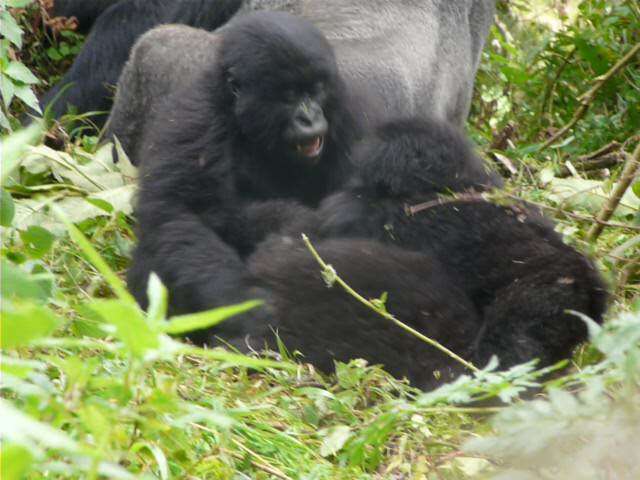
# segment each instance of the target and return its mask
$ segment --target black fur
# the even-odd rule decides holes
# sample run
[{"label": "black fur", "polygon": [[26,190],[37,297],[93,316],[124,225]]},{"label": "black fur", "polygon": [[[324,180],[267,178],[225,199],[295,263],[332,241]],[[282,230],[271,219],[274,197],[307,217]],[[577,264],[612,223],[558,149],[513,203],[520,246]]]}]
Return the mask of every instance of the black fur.
[{"label": "black fur", "polygon": [[[299,242],[299,232],[305,232],[317,243],[329,238],[368,239],[423,254],[439,262],[446,274],[436,273],[421,288],[424,293],[451,282],[459,291],[444,287],[451,294],[439,293],[450,303],[472,301],[477,319],[475,335],[465,335],[462,348],[477,365],[484,365],[494,353],[505,368],[537,357],[544,366],[567,357],[578,343],[586,339],[586,327],[581,320],[565,312],[569,309],[581,312],[600,322],[606,307],[607,296],[603,282],[591,262],[577,251],[563,243],[552,224],[527,204],[495,205],[477,195],[439,200],[438,194],[453,191],[481,190],[500,184],[496,177],[487,173],[462,136],[452,128],[435,122],[411,120],[391,123],[382,127],[353,154],[362,167],[360,178],[343,191],[328,197],[312,215],[301,219],[288,228],[288,233],[273,236],[257,250],[266,250],[278,266],[277,271],[262,268],[263,281],[277,292],[275,303],[304,303],[295,319],[280,308],[274,316],[282,329],[282,315],[292,323],[289,328],[308,329],[307,323],[327,323],[341,310],[313,303],[318,293],[307,286],[306,293],[297,288],[314,269],[287,255],[293,242]],[[399,285],[407,286],[395,277],[396,262],[379,251],[377,266],[370,276],[384,278],[379,282],[394,292]],[[302,351],[316,349],[315,340],[300,338],[294,346]],[[355,253],[344,257],[342,267],[348,272],[350,258],[359,261]],[[424,203],[413,216],[407,214],[406,206]],[[382,354],[375,359],[390,366],[393,362]],[[355,330],[343,333],[350,339],[360,335]],[[354,347],[350,355],[361,356],[361,351]],[[458,324],[445,314],[447,325]],[[336,336],[335,342],[343,341],[342,336]],[[400,308],[412,309],[410,304]]]},{"label": "black fur", "polygon": [[[285,211],[289,204],[277,200],[290,199],[314,206],[327,194],[341,186],[349,171],[348,150],[354,130],[347,108],[348,103],[331,48],[319,31],[306,21],[283,13],[263,12],[237,17],[220,31],[222,48],[211,55],[210,63],[202,77],[167,99],[158,125],[152,129],[148,153],[141,163],[140,190],[136,214],[139,225],[139,242],[128,277],[129,286],[141,304],[146,305],[146,286],[149,273],[155,271],[170,290],[170,304],[173,312],[190,312],[208,309],[252,295],[238,287],[245,270],[243,259],[268,232],[276,230],[304,208],[292,202],[289,215]],[[319,156],[310,157],[297,150],[296,145],[324,132],[324,148]]]},{"label": "black fur", "polygon": [[66,1],[54,9],[54,13],[79,17],[81,27],[90,24],[97,18],[83,48],[70,69],[58,83],[43,96],[40,103],[42,108],[48,106],[66,85],[70,85],[56,100],[51,109],[54,118],[60,118],[72,105],[78,113],[100,112],[100,114],[92,116],[90,120],[100,127],[104,124],[112,104],[115,86],[132,47],[139,36],[156,26],[167,23],[185,24],[204,29],[212,30],[225,23],[241,6],[242,0],[121,0],[116,3],[107,0],[97,3],[91,7],[93,0]]},{"label": "black fur", "polygon": [[[319,266],[298,237],[279,247],[273,243],[266,243],[249,261],[253,283],[246,282],[254,288],[260,287],[267,301],[266,308],[254,312],[253,318],[231,319],[213,332],[240,350],[259,349],[265,346],[276,349],[274,330],[290,351],[299,350],[305,361],[326,372],[333,371],[334,361],[347,361],[354,358],[364,358],[372,364],[381,364],[394,376],[407,378],[416,386],[427,389],[442,381],[449,381],[465,369],[446,355],[406,332],[361,304],[339,286],[328,288],[322,278]],[[332,265],[344,280],[366,298],[378,298],[385,292],[389,295],[385,307],[405,323],[424,334],[437,340],[463,357],[471,354],[480,321],[473,305],[460,286],[455,284],[435,257],[367,240],[336,240],[319,241],[316,246],[321,256]]]}]

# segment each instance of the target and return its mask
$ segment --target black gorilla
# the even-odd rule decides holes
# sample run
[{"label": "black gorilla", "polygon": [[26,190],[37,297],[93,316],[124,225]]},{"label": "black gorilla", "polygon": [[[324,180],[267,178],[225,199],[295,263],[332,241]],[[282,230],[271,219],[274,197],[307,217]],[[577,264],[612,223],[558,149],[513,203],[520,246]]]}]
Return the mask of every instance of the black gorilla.
[{"label": "black gorilla", "polygon": [[[333,362],[362,358],[373,364],[382,364],[388,372],[399,378],[406,377],[417,387],[427,389],[442,381],[449,381],[464,371],[464,367],[446,355],[364,306],[338,286],[328,288],[322,278],[319,266],[297,236],[281,244],[267,242],[249,260],[250,276],[244,283],[249,292],[261,295],[266,301],[266,306],[243,318],[230,319],[208,335],[215,335],[242,351],[259,350],[266,346],[277,350],[274,331],[290,351],[299,350],[305,360],[325,372],[333,371]],[[440,262],[432,255],[409,251],[379,242],[361,239],[335,239],[317,242],[316,246],[321,256],[332,265],[344,280],[366,298],[379,298],[383,293],[387,294],[386,308],[406,324],[434,339],[464,358],[471,358],[481,322],[474,306],[461,287],[454,283]],[[216,344],[215,340],[209,336],[209,343]]]},{"label": "black gorilla", "polygon": [[[339,294],[323,293],[313,262],[300,253],[290,254],[304,231],[322,248],[327,239],[342,237],[342,243],[327,247],[328,262],[336,262],[336,270],[368,295],[378,296],[384,290],[399,298],[389,309],[401,319],[429,332],[478,365],[484,365],[494,353],[505,368],[537,357],[544,366],[566,358],[577,344],[586,339],[586,328],[581,320],[565,312],[569,309],[583,312],[600,323],[608,294],[594,266],[582,255],[562,242],[550,223],[526,204],[496,205],[483,200],[478,194],[468,194],[460,199],[439,199],[441,193],[484,189],[501,184],[494,175],[488,174],[461,134],[445,124],[431,121],[405,120],[386,124],[353,153],[361,167],[359,177],[344,190],[328,197],[315,212],[298,216],[298,220],[261,244],[249,261],[254,283],[266,289],[270,318],[231,320],[209,334],[237,339],[249,334],[253,345],[271,341],[268,324],[287,334],[289,348],[311,353],[307,359],[326,367],[332,358],[362,357],[385,364],[392,372],[407,372],[406,362],[414,362],[419,369],[439,368],[453,363],[438,352],[415,356],[416,348],[408,346],[400,330],[393,339],[373,334],[361,342],[360,335],[367,335],[363,315],[354,304],[349,311],[345,305],[356,300],[335,300]],[[431,315],[444,304],[461,306],[461,311],[442,310],[438,319],[424,320],[419,315],[424,300]],[[416,284],[420,265],[440,265]],[[384,244],[393,250],[363,245],[360,239]],[[410,372],[409,378],[421,386],[426,379]],[[407,358],[399,359],[396,349],[411,351]],[[426,256],[412,262],[409,251]],[[411,216],[406,206],[420,204]],[[399,259],[398,247],[407,257]],[[317,338],[314,328],[323,333]]]},{"label": "black gorilla", "polygon": [[[168,23],[188,25],[212,31],[225,23],[234,15],[256,10],[282,10],[302,16],[317,25],[335,48],[339,65],[348,85],[354,87],[366,99],[363,120],[402,115],[429,114],[461,124],[468,113],[475,74],[483,45],[493,18],[495,0],[425,0],[417,3],[400,0],[121,0],[99,16],[81,53],[68,73],[42,100],[43,107],[51,101],[63,85],[74,82],[53,107],[56,118],[66,111],[68,103],[74,105],[80,113],[109,110],[113,93],[108,87],[115,84],[137,38],[155,26]],[[152,49],[149,55],[161,61],[145,61],[144,57],[129,66],[133,71],[124,78],[139,78],[136,88],[125,79],[118,88],[129,98],[128,90],[134,87],[145,103],[155,101],[154,92],[167,89],[163,85],[169,73],[194,64],[205,66],[198,59],[207,45],[200,46],[194,41],[194,49],[167,51],[161,42],[155,45],[163,55]],[[99,12],[101,5],[94,10],[87,10],[88,1],[58,0],[65,4],[65,13],[89,18]],[[139,118],[119,117],[121,113],[130,114],[131,109],[114,112],[117,124],[144,122],[148,111],[142,110],[136,113]],[[104,119],[98,116],[95,120],[100,126]]]},{"label": "black gorilla", "polygon": [[[50,108],[55,119],[61,117],[71,104],[79,113],[100,112],[90,118],[99,128],[104,124],[111,106],[116,84],[133,45],[140,35],[158,25],[169,23],[186,24],[205,29],[214,29],[228,20],[242,4],[241,0],[121,0],[117,2],[106,0],[95,2],[91,0],[57,0],[54,9],[54,14],[77,17],[83,30],[96,20],[83,48],[70,69],[57,84],[44,95],[40,103],[43,109],[56,99]],[[61,94],[62,88],[70,84]]]},{"label": "black gorilla", "polygon": [[[219,48],[211,53],[207,69],[202,76],[168,98],[149,139],[140,177],[140,190],[136,214],[139,225],[139,242],[128,277],[129,286],[142,305],[146,304],[145,293],[149,272],[155,271],[170,290],[170,303],[173,312],[194,312],[227,303],[244,294],[236,286],[246,267],[242,259],[263,236],[288,220],[280,208],[280,199],[294,199],[306,205],[316,205],[326,194],[338,188],[349,175],[348,150],[354,130],[342,81],[339,76],[332,49],[320,32],[305,20],[280,12],[260,12],[237,17],[219,32]],[[295,216],[298,207],[289,210]]]}]

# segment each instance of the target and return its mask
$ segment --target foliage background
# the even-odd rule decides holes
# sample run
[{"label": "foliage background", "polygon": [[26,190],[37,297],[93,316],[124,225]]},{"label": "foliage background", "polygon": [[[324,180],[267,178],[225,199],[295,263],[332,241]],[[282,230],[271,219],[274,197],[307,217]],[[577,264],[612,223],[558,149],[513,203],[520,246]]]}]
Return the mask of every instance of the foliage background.
[{"label": "foliage background", "polygon": [[[603,85],[574,129],[543,150],[540,146],[573,118],[583,93],[640,41],[640,7],[635,0],[548,0],[499,2],[497,22],[482,58],[469,130],[489,160],[509,176],[508,191],[545,206],[567,241],[592,254],[611,283],[614,298],[609,321],[602,329],[590,323],[592,342],[578,349],[564,370],[544,379],[531,363],[502,373],[494,363],[481,372],[425,395],[359,360],[338,366],[336,376],[324,377],[283,351],[253,359],[221,351],[205,351],[182,344],[167,335],[195,325],[213,324],[235,312],[226,308],[204,315],[166,319],[164,289],[157,281],[152,284],[153,305],[146,314],[138,311],[121,282],[135,238],[130,215],[136,171],[128,162],[113,163],[110,147],[97,148],[99,138],[90,128],[35,124],[25,130],[17,128],[27,106],[36,109],[35,96],[57,80],[82,46],[83,37],[68,29],[74,22],[47,17],[47,1],[1,0],[0,9],[0,92],[2,96],[2,244],[1,267],[2,288],[0,438],[1,478],[328,478],[456,479],[465,478],[542,479],[640,478],[640,463],[634,451],[640,428],[640,182],[636,179],[601,235],[590,236],[595,217],[608,199],[640,135],[640,61],[637,56]],[[584,156],[607,145],[614,145],[605,166],[591,169]],[[64,147],[55,151],[44,144],[49,143],[55,140]],[[90,116],[79,120],[90,126]]]}]

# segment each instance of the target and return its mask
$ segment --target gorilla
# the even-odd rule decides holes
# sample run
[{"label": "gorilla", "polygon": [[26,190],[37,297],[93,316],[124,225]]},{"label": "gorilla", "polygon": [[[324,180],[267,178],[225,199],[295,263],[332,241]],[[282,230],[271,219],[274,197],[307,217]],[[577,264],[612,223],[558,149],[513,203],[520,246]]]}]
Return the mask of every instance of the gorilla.
[{"label": "gorilla", "polygon": [[[149,272],[156,272],[169,289],[171,310],[175,313],[200,311],[228,303],[244,293],[235,288],[246,267],[243,260],[266,234],[293,220],[305,206],[314,206],[329,193],[342,186],[350,171],[349,150],[355,130],[343,81],[339,75],[332,48],[321,33],[307,21],[285,13],[264,11],[236,17],[216,34],[215,51],[211,51],[205,72],[168,98],[151,132],[140,175],[140,189],[136,211],[139,233],[139,241],[128,276],[129,287],[142,305],[146,304],[146,289]],[[284,200],[294,200],[300,203],[285,209]]]},{"label": "gorilla", "polygon": [[[147,31],[161,24],[181,24],[211,31],[223,25],[233,16],[256,10],[282,10],[304,17],[320,28],[335,49],[339,65],[348,86],[353,87],[363,99],[362,121],[373,124],[385,118],[405,115],[430,115],[461,124],[467,116],[480,54],[493,19],[495,0],[429,0],[409,2],[401,0],[121,0],[99,15],[83,49],[68,73],[42,100],[43,106],[48,105],[64,85],[74,84],[60,96],[53,108],[55,117],[60,117],[71,103],[80,113],[110,110],[112,93],[108,86],[115,85],[136,40]],[[169,89],[171,83],[164,85],[168,72],[173,78],[184,66],[205,68],[201,58],[207,55],[208,43],[197,44],[198,32],[188,31],[194,35],[193,41],[178,42],[184,49],[167,49],[163,43],[150,44],[130,62],[118,88],[124,100],[137,95],[141,104],[156,101],[155,92]],[[132,118],[120,116],[132,111],[115,109],[112,123],[122,126]],[[144,123],[147,111],[137,111],[133,123]],[[73,8],[79,2],[56,0],[69,5],[66,14],[74,14]],[[96,123],[101,126],[105,118],[96,117]],[[172,42],[167,31],[164,41]],[[97,14],[102,7],[98,6],[92,13]],[[138,78],[133,85],[130,78]]]},{"label": "gorilla", "polygon": [[116,84],[133,45],[141,34],[161,24],[170,23],[188,24],[198,28],[211,30],[226,22],[240,6],[241,0],[231,1],[209,0],[122,0],[118,1],[56,0],[53,12],[56,15],[77,17],[82,31],[95,21],[83,47],[69,70],[58,83],[42,97],[40,103],[42,108],[49,107],[53,118],[61,118],[71,105],[80,114],[97,112],[90,118],[99,129],[103,126],[111,107]]},{"label": "gorilla", "polygon": [[[247,292],[264,295],[266,308],[250,317],[232,319],[207,333],[209,344],[221,337],[241,349],[264,344],[273,347],[273,329],[283,336],[287,347],[303,352],[311,362],[329,370],[332,360],[360,357],[385,365],[390,372],[405,375],[418,386],[434,386],[433,370],[439,370],[447,379],[459,372],[459,366],[446,356],[408,337],[394,325],[385,325],[341,292],[325,291],[314,262],[300,245],[299,232],[306,232],[346,282],[372,298],[389,291],[388,311],[482,367],[496,354],[504,368],[537,358],[543,367],[568,357],[575,346],[588,337],[585,324],[566,310],[580,311],[601,323],[608,296],[602,279],[587,258],[563,243],[552,224],[526,203],[495,204],[483,199],[479,192],[502,184],[496,176],[486,171],[464,136],[453,127],[440,121],[413,118],[387,122],[352,152],[359,170],[347,186],[323,200],[318,208],[295,216],[292,222],[260,244],[248,261]],[[456,191],[460,197],[441,197]]]},{"label": "gorilla", "polygon": [[[346,362],[355,358],[362,358],[373,364],[383,365],[387,371],[398,378],[406,377],[415,386],[426,390],[453,379],[465,370],[461,364],[364,306],[338,286],[327,288],[318,265],[298,237],[280,244],[268,242],[261,246],[249,260],[249,273],[241,286],[252,294],[261,295],[267,304],[247,316],[228,320],[209,333],[208,344],[219,344],[219,338],[241,351],[262,350],[265,346],[277,351],[276,335],[290,351],[300,351],[306,362],[325,372],[334,371],[334,361]],[[445,267],[433,255],[412,251],[366,239],[328,239],[317,242],[316,247],[323,259],[334,267],[342,279],[364,297],[374,299],[386,295],[385,307],[400,320],[466,359],[472,358],[475,339],[480,329],[481,319],[463,289],[448,274]]]}]

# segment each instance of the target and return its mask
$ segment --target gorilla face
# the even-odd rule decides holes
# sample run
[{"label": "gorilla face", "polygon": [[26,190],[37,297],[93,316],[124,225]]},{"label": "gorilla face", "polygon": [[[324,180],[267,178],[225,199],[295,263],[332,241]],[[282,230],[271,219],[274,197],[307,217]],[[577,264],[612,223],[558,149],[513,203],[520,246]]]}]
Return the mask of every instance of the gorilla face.
[{"label": "gorilla face", "polygon": [[313,166],[321,162],[331,130],[335,128],[334,113],[343,88],[337,69],[332,49],[319,32],[306,21],[283,22],[278,13],[273,13],[274,22],[269,22],[269,18],[261,19],[257,27],[253,17],[251,32],[243,26],[244,16],[230,23],[227,32],[223,33],[224,45],[233,46],[223,56],[223,66],[232,106],[232,115],[244,142],[253,145],[254,150],[296,165]]}]

